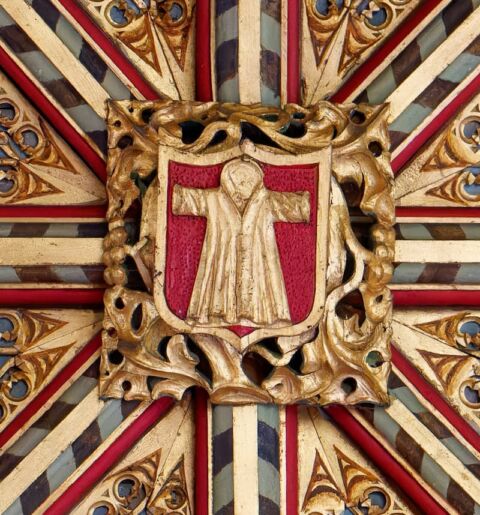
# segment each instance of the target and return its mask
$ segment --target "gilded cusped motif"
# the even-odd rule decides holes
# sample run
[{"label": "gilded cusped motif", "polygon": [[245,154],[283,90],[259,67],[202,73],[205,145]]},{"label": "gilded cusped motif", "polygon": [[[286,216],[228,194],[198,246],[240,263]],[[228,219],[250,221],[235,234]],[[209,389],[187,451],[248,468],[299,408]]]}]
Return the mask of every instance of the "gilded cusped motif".
[{"label": "gilded cusped motif", "polygon": [[328,403],[387,402],[386,381],[390,369],[391,295],[387,285],[391,278],[394,249],[394,213],[385,106],[318,104],[307,109],[290,103],[282,109],[253,105],[164,101],[148,102],[112,102],[109,109],[108,215],[109,231],[104,243],[105,279],[110,286],[105,295],[105,312],[100,390],[103,396],[145,400],[168,394],[180,399],[186,390],[196,385],[207,390],[213,403],[272,402],[286,404],[299,402]]}]

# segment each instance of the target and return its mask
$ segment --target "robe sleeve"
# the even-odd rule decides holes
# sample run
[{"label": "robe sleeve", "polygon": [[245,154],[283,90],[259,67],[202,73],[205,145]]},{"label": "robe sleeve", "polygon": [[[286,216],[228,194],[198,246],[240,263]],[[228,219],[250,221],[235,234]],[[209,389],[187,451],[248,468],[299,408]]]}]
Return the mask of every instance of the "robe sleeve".
[{"label": "robe sleeve", "polygon": [[179,215],[207,216],[207,205],[206,198],[207,190],[201,189],[184,187],[176,183],[173,190],[172,201],[172,209],[174,215]]},{"label": "robe sleeve", "polygon": [[309,192],[294,193],[286,192],[270,192],[270,200],[275,221],[296,222],[309,222],[310,218],[310,196]]}]

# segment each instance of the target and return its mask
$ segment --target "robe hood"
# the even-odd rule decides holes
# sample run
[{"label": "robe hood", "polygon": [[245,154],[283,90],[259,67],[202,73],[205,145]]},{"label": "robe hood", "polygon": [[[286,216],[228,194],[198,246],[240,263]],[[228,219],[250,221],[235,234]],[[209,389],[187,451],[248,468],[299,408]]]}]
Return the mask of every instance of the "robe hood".
[{"label": "robe hood", "polygon": [[233,177],[234,174],[240,167],[248,169],[252,176],[254,183],[249,199],[254,195],[256,191],[263,187],[263,171],[259,165],[251,160],[247,161],[240,159],[236,159],[227,163],[226,163],[221,174],[220,181],[221,188],[230,196],[236,204],[238,200],[238,192]]}]

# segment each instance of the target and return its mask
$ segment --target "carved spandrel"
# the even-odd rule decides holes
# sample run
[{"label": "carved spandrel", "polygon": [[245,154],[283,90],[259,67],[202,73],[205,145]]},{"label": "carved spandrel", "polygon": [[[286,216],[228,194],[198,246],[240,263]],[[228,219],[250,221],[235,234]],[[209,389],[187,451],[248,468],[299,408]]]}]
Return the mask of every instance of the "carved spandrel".
[{"label": "carved spandrel", "polygon": [[480,399],[480,371],[476,348],[477,320],[476,313],[472,312],[447,310],[425,311],[399,309],[394,311],[393,326],[393,340],[396,347],[440,394],[452,408],[464,417],[475,427],[479,427]]},{"label": "carved spandrel", "polygon": [[311,515],[350,512],[355,514],[368,513],[396,515],[412,513],[397,494],[393,485],[377,470],[330,420],[313,408],[299,407],[299,430],[298,435],[299,455],[299,515]]},{"label": "carved spandrel", "polygon": [[105,193],[103,185],[54,130],[39,114],[39,113],[0,72],[0,205],[80,205],[101,204],[105,202]]},{"label": "carved spandrel", "polygon": [[194,46],[195,0],[153,0],[146,2],[142,0],[129,1],[123,0],[80,0],[81,4],[135,65],[160,95],[175,99],[188,99],[194,97]]},{"label": "carved spandrel", "polygon": [[87,513],[90,515],[99,511],[108,514],[125,514],[145,512],[161,515],[173,514],[192,515],[194,506],[194,422],[190,396],[187,395],[183,402],[177,404],[154,425],[119,462],[79,503],[72,512],[79,515]]},{"label": "carved spandrel", "polygon": [[401,172],[395,180],[395,197],[397,206],[426,206],[461,207],[474,207],[479,205],[480,197],[478,192],[480,156],[480,95],[478,95],[458,113],[419,153]]},{"label": "carved spandrel", "polygon": [[[101,385],[102,395],[146,399],[168,394],[180,398],[185,390],[194,385],[207,389],[213,402],[237,403],[260,402],[294,403],[302,400],[322,404],[331,402],[354,403],[362,401],[386,402],[386,378],[388,374],[391,298],[387,285],[391,277],[394,246],[394,220],[385,107],[338,106],[324,102],[307,109],[291,104],[282,109],[231,104],[160,101],[156,102],[119,102],[110,104],[108,183],[110,232],[104,242],[105,279],[112,287],[106,292]],[[245,174],[243,187],[257,189],[234,202],[230,196],[221,197],[242,218],[255,202],[267,211],[269,223],[273,223],[275,202],[266,200],[272,187],[278,200],[285,191],[276,177],[288,175],[287,168],[310,167],[318,174],[318,195],[304,196],[307,188],[298,182],[299,173],[290,176],[289,197],[279,199],[277,214],[282,223],[296,228],[309,223],[313,226],[315,266],[313,306],[300,320],[288,320],[291,313],[252,320],[251,312],[241,317],[242,296],[250,295],[255,281],[290,284],[287,267],[282,261],[280,274],[264,267],[258,257],[253,260],[263,271],[249,271],[244,282],[240,279],[245,266],[214,260],[213,266],[223,269],[218,278],[227,278],[231,266],[233,282],[222,291],[232,296],[235,315],[226,321],[223,308],[212,296],[202,324],[187,315],[191,300],[175,311],[172,305],[181,291],[168,298],[168,276],[178,265],[165,265],[169,258],[167,238],[173,220],[184,217],[208,219],[205,205],[207,196],[212,207],[219,198],[220,170],[240,161],[253,163],[253,168],[264,172],[265,187],[253,179],[254,173]],[[368,248],[361,244],[352,230],[346,194],[342,187],[355,184],[359,192],[351,205],[373,216]],[[185,240],[183,254],[191,257],[191,248],[197,244],[200,267],[194,270],[190,298],[204,299],[210,283],[196,289],[195,277],[203,277],[206,272],[200,272],[207,238],[192,235]],[[140,237],[130,242],[123,225],[128,210],[136,202],[142,206]],[[145,282],[144,292],[129,289],[123,264],[132,258]],[[260,301],[267,311],[279,307],[278,300],[261,295],[247,300],[253,311]],[[175,182],[169,163],[179,163],[185,180],[170,191],[166,185]],[[278,233],[262,230],[262,239],[277,234],[265,249],[273,249],[272,241],[280,246]],[[255,248],[234,255],[249,261]],[[249,223],[260,226],[257,212]],[[351,296],[362,298],[357,306],[349,300]],[[347,263],[347,254],[353,258],[353,270]],[[187,169],[197,167],[193,176]],[[318,211],[318,222],[311,216]],[[178,289],[185,283],[176,281]]]},{"label": "carved spandrel", "polygon": [[302,28],[303,34],[302,57],[303,96],[305,104],[311,104],[319,101],[334,93],[351,72],[368,58],[373,52],[412,12],[420,4],[420,0],[385,0],[381,1],[341,0],[328,0],[324,3],[313,0],[303,0],[303,15]]},{"label": "carved spandrel", "polygon": [[87,310],[66,310],[60,309],[52,310],[8,309],[2,308],[0,312],[0,358],[5,358],[0,361],[0,429],[4,428],[22,408],[32,400],[56,375],[93,337],[101,327],[101,313]]}]

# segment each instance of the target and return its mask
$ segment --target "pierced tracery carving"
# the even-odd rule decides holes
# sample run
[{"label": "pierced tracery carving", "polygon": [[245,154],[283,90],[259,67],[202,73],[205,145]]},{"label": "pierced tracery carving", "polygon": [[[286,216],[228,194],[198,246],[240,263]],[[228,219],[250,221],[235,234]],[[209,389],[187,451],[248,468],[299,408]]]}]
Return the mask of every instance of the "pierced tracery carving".
[{"label": "pierced tracery carving", "polygon": [[[386,380],[389,369],[391,298],[387,285],[391,277],[394,247],[393,210],[385,107],[337,106],[324,102],[307,109],[291,104],[282,109],[231,104],[159,101],[155,102],[117,102],[111,104],[109,114],[108,217],[110,232],[105,241],[105,279],[112,287],[106,292],[101,391],[106,396],[146,399],[168,394],[180,398],[186,389],[195,385],[206,388],[213,402],[266,402],[289,403],[305,400],[316,403],[374,401],[387,403]],[[159,144],[163,155],[170,150],[190,154],[193,163],[218,155],[237,155],[243,140],[251,140],[247,147],[260,156],[278,155],[278,161],[307,159],[311,152],[332,147],[332,173],[328,220],[329,248],[325,303],[314,326],[297,333],[289,333],[272,340],[254,339],[247,345],[222,336],[218,330],[179,330],[174,323],[159,316],[157,298],[159,270],[155,265],[154,251],[159,252],[157,229],[158,198],[166,184],[157,165]],[[351,202],[376,221],[370,227],[370,245],[364,246],[353,232],[345,193],[353,189],[357,188],[357,200]],[[139,241],[129,241],[124,227],[127,211],[138,200],[143,208]],[[133,259],[145,283],[145,292],[128,289],[128,278],[124,265],[127,259]]]}]

